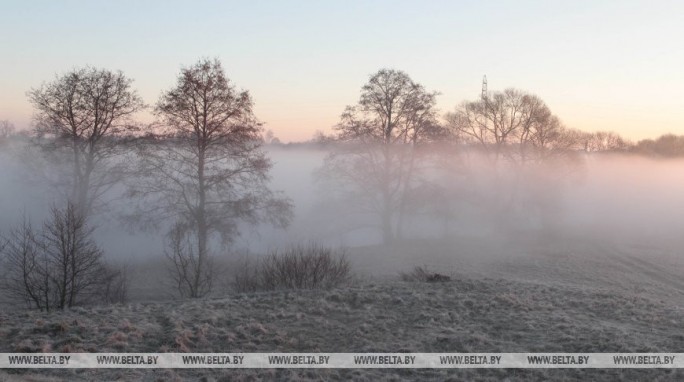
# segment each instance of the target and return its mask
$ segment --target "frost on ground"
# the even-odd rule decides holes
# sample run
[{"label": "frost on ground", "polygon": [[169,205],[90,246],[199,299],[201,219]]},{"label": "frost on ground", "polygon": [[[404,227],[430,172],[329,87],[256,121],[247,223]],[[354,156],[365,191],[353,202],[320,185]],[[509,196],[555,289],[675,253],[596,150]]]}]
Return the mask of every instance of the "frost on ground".
[{"label": "frost on ground", "polygon": [[[554,241],[551,246],[544,243],[495,243],[485,240],[459,240],[459,244],[413,242],[394,248],[369,247],[352,249],[350,258],[359,280],[350,287],[325,291],[286,291],[239,294],[205,300],[154,302],[138,300],[127,305],[80,308],[48,314],[35,311],[6,310],[0,313],[0,352],[683,352],[684,336],[684,267],[677,253],[646,246],[613,245],[587,240]],[[186,370],[85,369],[79,370],[0,370],[0,381],[125,380],[161,381],[174,380],[357,380],[376,381],[405,380],[509,380],[513,381],[556,380],[684,380],[684,372],[676,370],[618,369],[476,370],[392,369],[249,369],[245,370],[191,369]],[[399,271],[410,271],[415,265],[450,276],[449,282],[399,282]],[[149,287],[144,293],[157,294]]]},{"label": "frost on ground", "polygon": [[[236,295],[228,298],[176,303],[137,303],[124,306],[81,308],[49,315],[34,311],[0,314],[0,352],[668,352],[680,352],[684,345],[684,318],[671,304],[657,299],[577,287],[560,287],[527,282],[486,279],[478,280],[457,280],[435,283],[383,282],[327,291],[277,292]],[[319,380],[342,379],[367,380],[496,380],[507,377],[511,380],[544,380],[548,379],[587,380],[682,378],[684,374],[673,370],[373,370],[152,370],[6,370],[0,380],[160,380],[239,380],[278,379]]]}]

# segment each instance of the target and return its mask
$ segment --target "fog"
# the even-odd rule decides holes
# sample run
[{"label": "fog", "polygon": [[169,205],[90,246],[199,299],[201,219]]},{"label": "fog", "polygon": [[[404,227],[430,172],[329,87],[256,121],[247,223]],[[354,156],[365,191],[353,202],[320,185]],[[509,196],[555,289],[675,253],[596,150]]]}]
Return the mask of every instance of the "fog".
[{"label": "fog", "polygon": [[[472,152],[452,156],[446,170],[431,173],[432,180],[446,188],[446,198],[433,199],[447,204],[418,209],[405,219],[402,238],[392,245],[383,245],[377,215],[360,210],[353,198],[341,198],[315,174],[322,168],[329,148],[306,145],[277,145],[265,147],[272,164],[270,186],[291,199],[294,207],[294,217],[287,229],[278,229],[265,224],[240,226],[240,236],[227,248],[216,244],[211,254],[227,261],[262,254],[298,243],[314,241],[328,246],[347,248],[357,273],[388,276],[423,263],[441,271],[496,276],[501,261],[513,261],[525,268],[523,257],[536,254],[571,253],[581,262],[617,246],[638,248],[628,256],[647,257],[659,252],[678,262],[683,243],[681,232],[684,222],[684,160],[660,160],[637,156],[608,154],[585,154],[572,166],[546,166],[524,173],[507,168],[494,170],[490,163]],[[25,218],[40,227],[52,205],[63,200],[61,194],[48,187],[35,162],[27,157],[32,155],[25,141],[2,146],[0,173],[0,232],[5,234]],[[96,227],[94,238],[111,262],[129,264],[148,280],[150,270],[158,271],[157,277],[162,278],[165,229],[143,230],[122,221],[119,214],[130,205],[121,186],[106,196],[109,208],[95,214],[91,221]]]},{"label": "fog", "polygon": [[682,229],[684,225],[684,197],[684,160],[656,160],[639,157],[613,156],[608,155],[587,158],[586,174],[580,183],[568,189],[566,215],[571,229],[625,241],[646,242],[652,245],[681,245]]}]

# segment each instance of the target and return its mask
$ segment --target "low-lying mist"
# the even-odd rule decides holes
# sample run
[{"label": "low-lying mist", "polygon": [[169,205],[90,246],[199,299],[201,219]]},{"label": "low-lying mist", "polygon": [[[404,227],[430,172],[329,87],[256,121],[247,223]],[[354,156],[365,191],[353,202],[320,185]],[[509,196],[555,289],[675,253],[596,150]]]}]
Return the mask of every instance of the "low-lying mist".
[{"label": "low-lying mist", "polygon": [[[431,173],[431,182],[442,187],[439,195],[427,194],[423,197],[431,202],[414,210],[403,219],[399,243],[412,241],[418,245],[395,245],[384,255],[403,260],[406,266],[424,263],[432,245],[451,252],[445,256],[475,258],[508,257],[513,242],[517,252],[525,252],[525,244],[536,245],[542,241],[547,248],[566,246],[568,241],[595,241],[654,247],[671,252],[681,249],[684,223],[684,160],[658,160],[637,156],[610,154],[584,154],[571,166],[546,165],[524,170],[514,170],[510,167],[496,169],[475,153],[454,155],[442,170]],[[272,189],[281,191],[293,201],[295,218],[287,229],[278,229],[263,225],[240,227],[241,234],[231,246],[215,251],[218,256],[234,256],[248,252],[257,254],[303,242],[315,241],[329,246],[367,249],[383,242],[377,216],[360,209],[353,198],[341,197],[320,180],[320,170],[328,153],[328,148],[318,146],[270,145],[265,148],[273,163],[270,173]],[[34,165],[26,159],[26,142],[17,142],[3,145],[0,154],[0,232],[6,233],[26,217],[35,225],[41,224],[52,204],[61,200],[61,195],[43,183]],[[95,237],[108,259],[120,261],[142,261],[160,257],[164,250],[164,231],[144,231],[119,221],[117,212],[127,209],[128,202],[120,186],[106,196],[110,207],[94,215]],[[478,253],[477,247],[468,247],[468,241],[489,243],[489,248]]]}]

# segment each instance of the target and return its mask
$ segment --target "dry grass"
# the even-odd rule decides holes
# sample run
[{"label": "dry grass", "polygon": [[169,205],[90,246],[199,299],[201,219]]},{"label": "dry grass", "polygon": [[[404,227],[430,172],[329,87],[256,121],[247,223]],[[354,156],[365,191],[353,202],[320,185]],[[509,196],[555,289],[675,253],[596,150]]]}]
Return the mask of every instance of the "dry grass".
[{"label": "dry grass", "polygon": [[[416,261],[382,265],[394,280],[327,289],[246,292],[224,298],[175,302],[137,303],[125,305],[80,308],[49,314],[33,311],[0,311],[0,352],[51,352],[64,351],[109,352],[539,352],[679,352],[684,346],[684,317],[681,313],[683,282],[679,268],[663,260],[654,261],[626,248],[613,251],[583,243],[547,254],[520,254],[494,263],[457,264],[450,269],[447,247],[443,258],[425,259],[430,266],[409,273],[424,282],[430,274],[456,269],[461,273],[448,272],[453,280],[433,283],[396,281],[397,272]],[[498,380],[521,381],[562,380],[684,380],[684,370],[531,370],[214,370],[57,370],[5,372],[36,380],[212,380],[220,381],[285,380],[348,380],[371,381],[406,380]],[[491,278],[474,278],[485,271]]]},{"label": "dry grass", "polygon": [[[492,352],[676,352],[684,346],[684,317],[670,304],[654,299],[577,287],[561,287],[501,280],[454,280],[432,284],[422,283],[390,282],[326,290],[279,291],[241,294],[230,298],[172,303],[144,303],[119,306],[85,308],[49,314],[31,311],[3,315],[3,334],[0,352],[28,351],[32,352],[71,351],[104,352]],[[683,377],[680,371],[615,370],[436,370],[171,370],[163,378],[186,380],[214,379],[219,380],[297,379],[308,380],[444,380],[450,378],[461,380],[546,380],[550,379],[581,380],[650,379]],[[115,379],[155,381],[162,371],[140,370],[100,370],[69,374],[61,369],[27,373],[71,380]]]}]

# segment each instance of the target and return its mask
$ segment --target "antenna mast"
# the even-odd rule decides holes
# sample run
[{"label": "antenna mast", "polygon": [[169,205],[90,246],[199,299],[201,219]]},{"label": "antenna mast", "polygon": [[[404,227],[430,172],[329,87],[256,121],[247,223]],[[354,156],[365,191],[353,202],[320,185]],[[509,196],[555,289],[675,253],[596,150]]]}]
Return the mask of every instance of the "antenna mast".
[{"label": "antenna mast", "polygon": [[486,101],[488,96],[487,93],[487,78],[485,74],[483,77],[482,84],[481,99],[485,101]]}]

